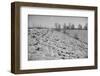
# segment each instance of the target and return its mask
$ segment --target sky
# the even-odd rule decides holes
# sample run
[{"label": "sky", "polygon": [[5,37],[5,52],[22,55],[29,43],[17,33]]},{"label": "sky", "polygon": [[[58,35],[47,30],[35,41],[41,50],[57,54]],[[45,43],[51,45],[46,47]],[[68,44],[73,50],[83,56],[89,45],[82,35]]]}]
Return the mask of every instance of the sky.
[{"label": "sky", "polygon": [[[85,24],[88,23],[88,18],[86,17],[82,17],[68,16],[57,16],[43,15],[28,15],[28,27],[32,27],[40,25],[44,27],[50,27],[48,28],[52,27],[52,28],[56,26],[54,26],[56,22],[57,23],[58,23],[62,25],[63,25],[65,22],[67,26],[69,23],[71,24],[74,24],[76,28],[77,27],[78,27],[79,24],[83,25],[82,26],[83,28]],[[61,25],[61,27],[62,27],[62,26]]]}]

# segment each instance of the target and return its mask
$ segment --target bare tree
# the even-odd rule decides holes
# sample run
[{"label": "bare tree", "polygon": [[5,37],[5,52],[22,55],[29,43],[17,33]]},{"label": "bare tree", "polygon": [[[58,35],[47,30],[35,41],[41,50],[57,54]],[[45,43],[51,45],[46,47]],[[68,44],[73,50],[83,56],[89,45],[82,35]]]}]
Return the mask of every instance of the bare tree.
[{"label": "bare tree", "polygon": [[63,28],[63,33],[66,33],[67,27],[66,23],[64,23]]},{"label": "bare tree", "polygon": [[74,24],[72,24],[71,27],[72,30],[76,29],[75,28]]},{"label": "bare tree", "polygon": [[61,25],[59,23],[55,23],[55,28],[57,31],[61,31]]},{"label": "bare tree", "polygon": [[69,26],[66,26],[66,29],[69,30]]},{"label": "bare tree", "polygon": [[68,28],[70,31],[71,27],[71,23],[68,24]]},{"label": "bare tree", "polygon": [[89,28],[87,26],[89,25],[86,23],[83,29],[86,30]]},{"label": "bare tree", "polygon": [[82,25],[80,23],[78,26],[78,30],[82,30]]}]

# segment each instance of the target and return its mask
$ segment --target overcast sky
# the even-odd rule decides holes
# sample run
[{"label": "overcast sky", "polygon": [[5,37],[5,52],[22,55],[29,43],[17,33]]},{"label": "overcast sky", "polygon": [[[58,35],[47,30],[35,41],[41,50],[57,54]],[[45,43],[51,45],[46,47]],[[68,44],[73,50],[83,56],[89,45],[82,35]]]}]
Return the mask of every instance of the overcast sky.
[{"label": "overcast sky", "polygon": [[31,27],[37,26],[40,25],[44,27],[46,26],[49,27],[55,27],[54,24],[57,23],[61,24],[62,26],[65,22],[67,26],[69,23],[76,25],[74,26],[77,27],[80,23],[84,28],[84,26],[87,22],[88,24],[88,18],[86,17],[78,17],[72,16],[74,17],[68,16],[52,16],[38,15],[29,15],[28,18],[28,26]]}]

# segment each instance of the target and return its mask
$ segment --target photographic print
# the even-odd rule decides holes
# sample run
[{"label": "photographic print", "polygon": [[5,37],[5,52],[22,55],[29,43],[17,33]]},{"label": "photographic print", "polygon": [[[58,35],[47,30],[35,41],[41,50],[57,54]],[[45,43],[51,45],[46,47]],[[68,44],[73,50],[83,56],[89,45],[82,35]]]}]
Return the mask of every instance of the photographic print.
[{"label": "photographic print", "polygon": [[18,2],[15,2],[11,3],[11,72],[16,74],[33,73],[49,72],[66,71],[80,70],[93,69],[97,69],[97,21],[97,7],[91,6],[86,6],[70,5],[54,4],[40,3]]},{"label": "photographic print", "polygon": [[48,60],[69,59],[73,59],[88,58],[88,18],[86,17],[81,17],[65,16],[57,16],[35,15],[28,15],[28,60]]}]

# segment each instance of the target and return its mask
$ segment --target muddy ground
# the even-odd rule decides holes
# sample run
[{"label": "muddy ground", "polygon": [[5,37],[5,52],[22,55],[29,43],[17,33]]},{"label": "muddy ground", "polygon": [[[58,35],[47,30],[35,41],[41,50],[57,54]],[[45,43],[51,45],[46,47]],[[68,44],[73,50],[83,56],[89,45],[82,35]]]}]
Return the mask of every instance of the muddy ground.
[{"label": "muddy ground", "polygon": [[[88,32],[86,31],[84,31],[84,33],[80,35],[76,35],[78,36],[78,39],[74,37],[74,33],[75,32],[74,30],[72,34],[71,32],[73,31],[66,31],[66,33],[63,33],[63,32],[50,29],[42,29],[32,28],[34,29],[29,29],[28,32],[28,60],[51,60],[66,59],[75,59],[84,58],[88,58],[88,47],[86,33]],[[75,34],[77,34],[80,32],[76,32]],[[81,38],[84,37],[86,38],[85,39],[83,38],[84,39]],[[85,37],[84,35],[85,35],[86,35]]]}]

